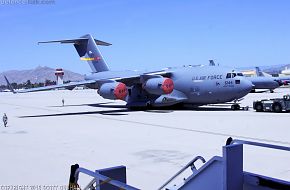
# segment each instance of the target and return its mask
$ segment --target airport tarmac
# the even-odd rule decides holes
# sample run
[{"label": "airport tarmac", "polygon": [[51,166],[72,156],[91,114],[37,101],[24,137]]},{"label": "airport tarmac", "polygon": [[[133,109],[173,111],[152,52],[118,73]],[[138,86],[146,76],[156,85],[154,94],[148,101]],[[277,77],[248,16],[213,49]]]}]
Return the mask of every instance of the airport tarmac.
[{"label": "airport tarmac", "polygon": [[[1,172],[0,185],[68,185],[70,165],[77,163],[81,166],[92,170],[121,165],[127,166],[127,176],[128,184],[144,189],[156,189],[161,185],[190,160],[196,156],[202,155],[207,161],[213,156],[222,154],[222,147],[230,136],[237,139],[242,139],[286,146],[290,146],[290,113],[258,113],[252,110],[246,111],[233,111],[228,107],[218,106],[208,106],[194,110],[169,110],[129,111],[125,108],[123,102],[106,100],[102,98],[93,90],[76,90],[72,91],[61,90],[24,94],[0,93],[0,111],[1,117],[5,112],[8,117],[8,127],[4,128],[3,124],[0,125],[0,168]],[[285,180],[290,180],[290,152],[286,152],[252,147],[245,147],[244,154],[245,160],[244,169],[248,171]],[[289,88],[275,89],[275,93],[256,93],[247,95],[241,102],[242,106],[252,106],[253,100],[276,97],[280,97],[290,92]],[[65,101],[65,107],[61,106],[63,97]]]}]

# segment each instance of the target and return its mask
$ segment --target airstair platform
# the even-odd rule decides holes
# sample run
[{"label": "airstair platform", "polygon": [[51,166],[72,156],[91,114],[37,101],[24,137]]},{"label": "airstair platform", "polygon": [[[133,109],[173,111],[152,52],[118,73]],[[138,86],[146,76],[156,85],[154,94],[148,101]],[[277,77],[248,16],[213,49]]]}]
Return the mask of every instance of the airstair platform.
[{"label": "airstair platform", "polygon": [[[215,156],[207,161],[202,157],[198,155],[162,185],[155,189],[162,190],[290,190],[290,181],[285,181],[261,175],[243,171],[243,146],[246,145],[286,151],[290,152],[290,147],[262,143],[235,139],[229,138],[225,146],[223,146],[223,152],[222,156]],[[126,183],[126,166],[120,166],[93,171],[88,170],[80,167],[76,164],[71,166],[71,173],[70,177],[69,190],[83,189],[84,190],[138,190],[138,188],[131,186]],[[78,185],[79,175],[81,173],[89,176],[93,179],[86,187],[82,188]],[[190,169],[190,174],[185,178],[180,179],[180,176]],[[198,168],[195,166],[197,161],[201,162],[203,165]]]}]

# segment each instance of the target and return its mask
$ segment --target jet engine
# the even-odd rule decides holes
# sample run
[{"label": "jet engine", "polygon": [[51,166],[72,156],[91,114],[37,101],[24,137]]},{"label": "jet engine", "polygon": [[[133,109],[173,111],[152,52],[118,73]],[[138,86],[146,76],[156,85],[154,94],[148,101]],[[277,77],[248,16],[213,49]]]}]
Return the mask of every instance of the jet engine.
[{"label": "jet engine", "polygon": [[127,94],[127,88],[125,84],[120,82],[114,82],[110,83],[105,83],[101,85],[98,91],[98,92],[103,98],[115,100],[117,99],[124,100],[126,98]]},{"label": "jet engine", "polygon": [[174,84],[172,80],[173,79],[161,77],[159,78],[152,78],[148,79],[144,84],[143,82],[143,89],[147,91],[148,93],[158,95],[166,94],[170,94],[173,90],[174,88]]}]

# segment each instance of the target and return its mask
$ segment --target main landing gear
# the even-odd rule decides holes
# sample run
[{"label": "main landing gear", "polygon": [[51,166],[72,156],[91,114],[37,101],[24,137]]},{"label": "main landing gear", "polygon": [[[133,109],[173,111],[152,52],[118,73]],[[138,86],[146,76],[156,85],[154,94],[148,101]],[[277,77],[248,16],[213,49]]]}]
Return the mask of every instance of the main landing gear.
[{"label": "main landing gear", "polygon": [[238,104],[234,104],[231,106],[231,110],[240,110],[240,105]]}]

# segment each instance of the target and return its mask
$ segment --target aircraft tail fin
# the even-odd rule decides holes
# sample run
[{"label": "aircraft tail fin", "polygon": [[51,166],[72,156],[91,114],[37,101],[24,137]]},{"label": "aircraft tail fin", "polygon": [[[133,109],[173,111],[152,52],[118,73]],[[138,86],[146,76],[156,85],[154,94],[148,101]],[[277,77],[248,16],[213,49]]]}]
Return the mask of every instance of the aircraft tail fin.
[{"label": "aircraft tail fin", "polygon": [[259,76],[264,76],[263,72],[261,71],[259,67],[255,67],[256,71],[256,75]]},{"label": "aircraft tail fin", "polygon": [[82,60],[84,60],[88,62],[92,70],[92,72],[100,72],[107,71],[109,70],[108,66],[105,61],[98,48],[97,45],[108,46],[112,45],[112,44],[102,41],[94,39],[90,34],[88,34],[76,39],[58,40],[50,41],[38,42],[39,44],[42,43],[54,43],[59,42],[63,44],[69,43],[73,43],[73,44],[81,59]]},{"label": "aircraft tail fin", "polygon": [[8,87],[10,91],[14,93],[15,94],[16,93],[12,86],[8,80],[6,76],[4,76],[5,79]]},{"label": "aircraft tail fin", "polygon": [[209,66],[215,66],[215,64],[214,60],[209,60]]}]

